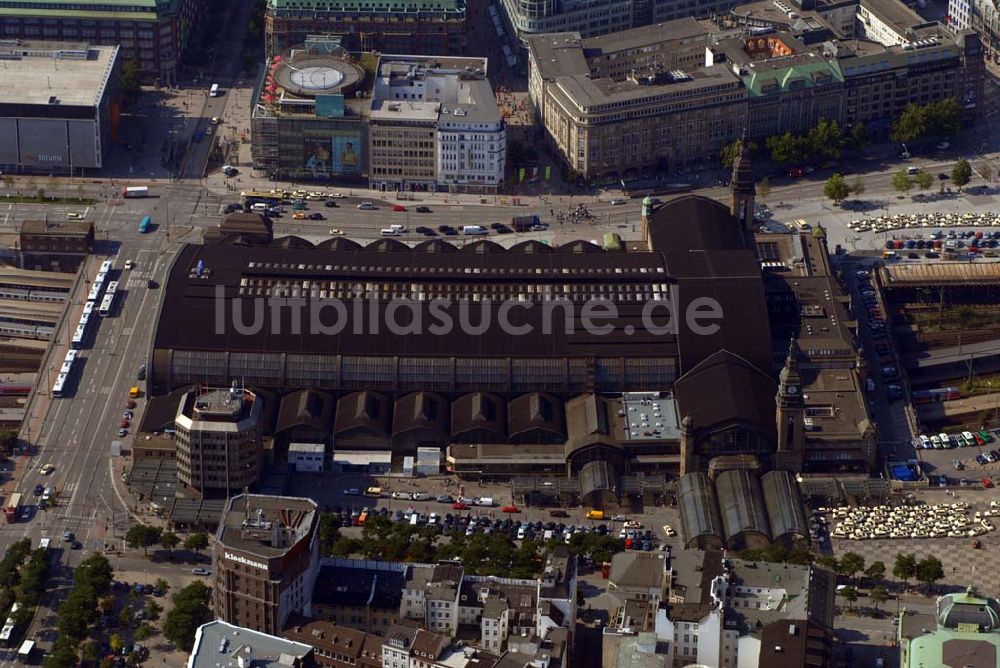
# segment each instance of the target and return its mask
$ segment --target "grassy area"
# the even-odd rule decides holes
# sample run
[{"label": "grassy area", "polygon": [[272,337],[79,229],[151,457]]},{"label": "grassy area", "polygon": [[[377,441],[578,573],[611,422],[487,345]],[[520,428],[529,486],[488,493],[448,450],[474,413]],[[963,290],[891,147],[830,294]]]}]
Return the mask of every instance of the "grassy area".
[{"label": "grassy area", "polygon": [[96,203],[95,199],[80,197],[62,197],[34,196],[12,195],[8,194],[4,196],[4,201],[11,203],[30,203],[53,204],[91,205]]},{"label": "grassy area", "polygon": [[964,394],[975,394],[996,392],[1000,392],[1000,376],[990,376],[988,377],[975,377],[970,381],[966,381],[958,387]]}]

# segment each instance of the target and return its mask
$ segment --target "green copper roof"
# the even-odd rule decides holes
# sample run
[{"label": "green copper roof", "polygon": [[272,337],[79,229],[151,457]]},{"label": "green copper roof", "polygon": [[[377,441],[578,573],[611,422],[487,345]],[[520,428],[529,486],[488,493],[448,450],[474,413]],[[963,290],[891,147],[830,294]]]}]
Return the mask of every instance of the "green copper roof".
[{"label": "green copper roof", "polygon": [[[841,82],[845,79],[839,65],[836,61],[820,60],[816,62],[807,62],[791,65],[785,68],[771,68],[754,71],[750,74],[742,77],[743,83],[747,88],[750,96],[755,97],[787,91],[798,85],[809,88],[835,81]],[[776,83],[779,89],[765,92],[772,83]]]},{"label": "green copper roof", "polygon": [[949,629],[942,629],[931,633],[922,635],[910,641],[906,664],[903,668],[934,668],[949,665],[945,660],[946,644],[949,657],[961,656],[964,660],[957,665],[992,666],[1000,665],[1000,633],[974,633],[954,631]]},{"label": "green copper roof", "polygon": [[30,16],[93,19],[104,18],[108,19],[144,21],[156,19],[158,10],[161,14],[170,9],[175,0],[34,0],[24,1],[0,0],[0,15],[11,16]]},{"label": "green copper roof", "polygon": [[268,0],[268,7],[273,10],[308,10],[350,13],[390,13],[397,12],[401,13],[434,12],[464,12],[466,8],[466,0]]}]

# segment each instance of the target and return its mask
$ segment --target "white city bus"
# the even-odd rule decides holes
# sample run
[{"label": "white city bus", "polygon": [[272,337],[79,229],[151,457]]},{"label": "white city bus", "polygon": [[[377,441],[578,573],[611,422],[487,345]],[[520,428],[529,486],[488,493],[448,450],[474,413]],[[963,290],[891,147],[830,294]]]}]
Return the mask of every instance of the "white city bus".
[{"label": "white city bus", "polygon": [[218,97],[220,94],[219,86],[217,83],[213,83],[210,89],[209,96],[212,97]]}]

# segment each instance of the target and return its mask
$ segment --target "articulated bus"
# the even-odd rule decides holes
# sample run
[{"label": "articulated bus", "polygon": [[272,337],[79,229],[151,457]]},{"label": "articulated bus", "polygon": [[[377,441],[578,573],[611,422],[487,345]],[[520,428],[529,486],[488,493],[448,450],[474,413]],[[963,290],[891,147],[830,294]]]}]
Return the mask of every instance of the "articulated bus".
[{"label": "articulated bus", "polygon": [[93,313],[95,301],[87,301],[84,305],[83,311],[83,315],[89,316]]},{"label": "articulated bus", "polygon": [[282,204],[284,198],[283,194],[264,191],[243,191],[241,197],[246,207],[258,203],[262,203],[271,206],[276,206]]},{"label": "articulated bus", "polygon": [[52,396],[58,398],[63,397],[66,389],[67,377],[65,374],[60,373],[55,382],[52,391]]},{"label": "articulated bus", "polygon": [[100,297],[102,286],[101,284],[95,283],[91,285],[91,287],[87,299],[88,302],[96,302]]},{"label": "articulated bus", "polygon": [[98,312],[101,317],[108,317],[114,308],[114,302],[116,295],[118,283],[116,281],[112,281],[109,285]]},{"label": "articulated bus", "polygon": [[99,271],[99,273],[103,273],[106,274],[110,272],[113,266],[112,261],[108,260],[103,261]]},{"label": "articulated bus", "polygon": [[82,349],[86,335],[86,328],[82,326],[78,325],[76,329],[73,337],[71,341],[71,347],[74,349]]},{"label": "articulated bus", "polygon": [[151,217],[146,216],[141,219],[139,226],[139,232],[143,234],[148,232],[151,224]]}]

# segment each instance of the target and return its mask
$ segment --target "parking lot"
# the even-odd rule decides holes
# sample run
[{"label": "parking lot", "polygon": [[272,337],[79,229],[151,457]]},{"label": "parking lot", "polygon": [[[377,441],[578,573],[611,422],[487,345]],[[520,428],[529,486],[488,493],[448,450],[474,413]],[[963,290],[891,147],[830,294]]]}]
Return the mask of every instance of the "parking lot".
[{"label": "parking lot", "polygon": [[[591,506],[575,505],[563,507],[515,504],[509,483],[460,481],[456,476],[446,475],[406,478],[355,473],[321,473],[297,473],[292,475],[290,493],[305,495],[314,499],[324,511],[339,513],[349,519],[359,517],[362,509],[373,509],[393,520],[412,522],[412,514],[417,514],[417,523],[429,524],[432,513],[438,517],[435,525],[444,526],[450,513],[453,529],[461,524],[466,532],[471,519],[476,519],[476,530],[485,530],[487,520],[493,533],[497,520],[516,541],[519,528],[529,522],[534,538],[543,538],[546,530],[562,534],[570,527],[584,531],[598,531],[601,524],[605,525],[605,532],[619,536],[626,520],[640,523],[644,539],[646,530],[650,532],[648,540],[659,545],[665,542],[680,547],[680,535],[667,536],[662,528],[668,524],[674,534],[680,531],[679,509],[671,505],[635,504],[606,512],[601,520],[586,517]],[[371,487],[379,487],[382,491],[378,498],[363,495]],[[492,499],[492,505],[475,505],[474,501],[485,497]],[[518,512],[505,513],[502,508],[515,506]],[[510,525],[502,524],[509,518]]]}]

